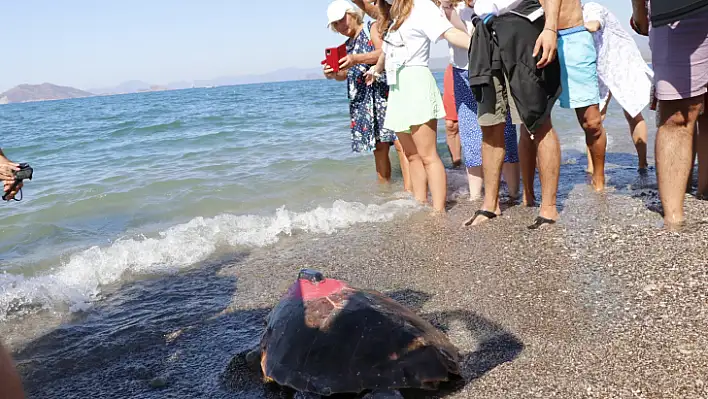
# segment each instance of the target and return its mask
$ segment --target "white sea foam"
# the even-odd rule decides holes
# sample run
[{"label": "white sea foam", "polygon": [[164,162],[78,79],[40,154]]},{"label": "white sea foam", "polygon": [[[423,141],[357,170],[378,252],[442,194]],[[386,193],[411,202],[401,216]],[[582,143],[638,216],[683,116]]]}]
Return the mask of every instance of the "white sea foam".
[{"label": "white sea foam", "polygon": [[386,222],[397,216],[412,214],[419,207],[412,199],[397,199],[380,205],[341,201],[335,201],[331,207],[325,208],[320,207],[306,212],[293,212],[281,207],[271,216],[241,215],[224,214],[211,218],[198,217],[186,223],[174,226],[162,232],[156,238],[130,239],[120,239],[105,247],[95,246],[72,255],[67,262],[58,266],[49,274],[27,277],[6,273],[0,275],[0,321],[12,313],[21,313],[29,307],[41,307],[50,309],[57,304],[67,304],[71,311],[87,309],[101,292],[101,287],[119,281],[127,273],[136,275],[172,273],[206,259],[221,247],[260,247],[276,243],[282,235],[290,235],[297,232],[329,234],[358,223]]}]

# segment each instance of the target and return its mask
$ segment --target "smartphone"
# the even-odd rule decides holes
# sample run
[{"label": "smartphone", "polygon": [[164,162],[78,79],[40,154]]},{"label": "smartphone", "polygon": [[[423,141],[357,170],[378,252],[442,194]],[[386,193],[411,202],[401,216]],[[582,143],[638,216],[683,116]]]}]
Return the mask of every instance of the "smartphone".
[{"label": "smartphone", "polygon": [[347,53],[346,48],[346,44],[342,44],[341,46],[334,48],[329,48],[325,49],[325,59],[322,64],[326,64],[331,68],[332,68],[334,72],[339,72],[339,60],[346,57]]}]

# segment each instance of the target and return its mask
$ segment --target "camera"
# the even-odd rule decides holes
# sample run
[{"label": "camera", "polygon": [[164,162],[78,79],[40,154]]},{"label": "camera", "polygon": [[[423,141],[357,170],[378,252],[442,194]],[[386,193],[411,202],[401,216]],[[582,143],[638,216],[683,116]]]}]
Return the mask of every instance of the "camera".
[{"label": "camera", "polygon": [[[8,191],[3,194],[2,199],[8,202],[8,198],[9,193],[13,191],[22,181],[27,179],[32,180],[33,174],[33,168],[27,163],[19,163],[19,170],[13,172],[14,178],[14,182],[8,190]],[[22,198],[18,199],[14,199],[19,202]],[[21,195],[21,188],[20,193]]]}]

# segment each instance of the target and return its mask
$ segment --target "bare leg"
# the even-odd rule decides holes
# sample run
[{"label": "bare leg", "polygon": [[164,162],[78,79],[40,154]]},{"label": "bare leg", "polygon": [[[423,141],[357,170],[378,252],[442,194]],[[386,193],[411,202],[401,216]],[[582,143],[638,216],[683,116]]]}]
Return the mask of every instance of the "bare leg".
[{"label": "bare leg", "polygon": [[638,169],[641,170],[648,168],[647,155],[648,131],[646,122],[640,112],[636,117],[631,117],[625,110],[624,114],[630,129],[630,133],[636,149],[639,158]]},{"label": "bare leg", "polygon": [[398,138],[408,161],[411,181],[412,191],[416,200],[422,204],[427,204],[427,176],[421,157],[410,133],[397,133]]},{"label": "bare leg", "polygon": [[[492,212],[499,214],[498,204],[499,202],[499,190],[502,166],[505,155],[505,139],[504,135],[505,123],[492,126],[482,126],[483,137],[482,150],[484,189],[484,201],[481,210]],[[473,220],[472,226],[477,225],[488,220],[484,215],[479,215]]]},{"label": "bare leg", "polygon": [[5,399],[25,399],[21,380],[17,372],[13,361],[10,355],[0,342],[0,398]]},{"label": "bare leg", "polygon": [[701,198],[708,199],[708,110],[704,109],[704,113],[698,117],[698,137],[697,144],[698,166],[698,188],[697,193]]},{"label": "bare leg", "polygon": [[544,218],[552,220],[557,220],[559,216],[556,205],[560,171],[561,152],[559,139],[549,119],[542,127],[538,129],[534,135],[534,140],[538,157],[538,165],[542,194],[541,205],[539,215]]},{"label": "bare leg", "polygon": [[407,192],[413,192],[410,172],[409,167],[409,162],[405,154],[402,146],[399,140],[395,140],[394,144],[399,160],[403,178],[404,186],[404,190]]},{"label": "bare leg", "polygon": [[519,195],[520,177],[520,163],[503,163],[502,173],[505,180],[508,188],[509,196],[514,199],[518,199]]},{"label": "bare leg", "polygon": [[482,194],[483,182],[483,170],[482,166],[476,166],[467,168],[468,181],[469,185],[470,195],[470,201],[476,200],[480,198]]},{"label": "bare leg", "polygon": [[450,154],[452,161],[452,165],[455,169],[461,165],[461,145],[459,133],[459,125],[458,121],[445,120],[446,125],[447,143]]},{"label": "bare leg", "polygon": [[519,143],[519,156],[523,185],[524,189],[522,202],[524,206],[532,207],[535,206],[535,201],[534,184],[536,169],[536,146],[531,138],[528,130],[525,125],[521,125]]},{"label": "bare leg", "polygon": [[389,156],[390,144],[388,143],[377,143],[374,152],[375,164],[379,182],[382,183],[386,183],[390,182],[391,176],[391,165]]},{"label": "bare leg", "polygon": [[694,98],[671,101],[660,101],[660,118],[655,147],[656,157],[657,178],[660,198],[664,211],[664,221],[667,226],[679,224],[684,221],[683,203],[686,186],[690,171],[694,130],[696,121],[703,102],[703,97],[694,97]]},{"label": "bare leg", "polygon": [[[594,172],[593,163],[589,145],[587,148],[586,146],[587,152],[587,161],[588,165],[586,169],[586,173],[593,174]],[[601,120],[604,127],[604,124],[610,101],[612,98],[612,94],[611,91],[608,95],[608,98],[603,109],[601,111]],[[644,137],[646,138],[646,132]]]},{"label": "bare leg", "polygon": [[605,156],[607,140],[604,128],[603,129],[601,113],[597,104],[588,107],[576,109],[576,115],[586,135],[586,143],[590,151],[593,167],[593,175],[592,179],[595,190],[600,191],[604,190],[605,180],[604,172]]},{"label": "bare leg", "polygon": [[425,124],[412,127],[411,132],[412,139],[423,164],[432,197],[433,207],[436,212],[445,212],[445,207],[447,195],[447,178],[444,166],[437,152],[437,120],[433,119]]},{"label": "bare leg", "polygon": [[697,155],[698,135],[698,128],[697,124],[694,124],[694,129],[692,145],[691,163],[688,177],[686,187],[686,193],[692,193],[692,188],[694,169]]}]

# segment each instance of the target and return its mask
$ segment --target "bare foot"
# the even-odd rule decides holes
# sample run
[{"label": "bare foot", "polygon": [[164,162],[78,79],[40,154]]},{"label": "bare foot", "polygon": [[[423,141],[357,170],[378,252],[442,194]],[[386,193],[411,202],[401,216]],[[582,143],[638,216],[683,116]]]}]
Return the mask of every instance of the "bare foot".
[{"label": "bare foot", "polygon": [[685,219],[676,220],[672,220],[670,221],[665,218],[664,219],[664,228],[669,231],[674,232],[678,232],[682,230],[685,226],[686,224]]},{"label": "bare foot", "polygon": [[685,216],[681,213],[671,214],[665,213],[663,220],[665,229],[672,230],[680,229],[685,223]]},{"label": "bare foot", "polygon": [[559,219],[559,215],[557,209],[557,208],[554,203],[554,205],[546,206],[541,206],[539,213],[539,216],[543,218],[556,221]]},{"label": "bare foot", "polygon": [[594,188],[596,192],[600,192],[604,191],[605,187],[605,181],[604,176],[600,177],[597,177],[593,176],[592,181],[593,188]]},{"label": "bare foot", "polygon": [[444,217],[447,215],[447,211],[445,210],[439,210],[433,209],[429,212],[429,216],[436,217]]}]

